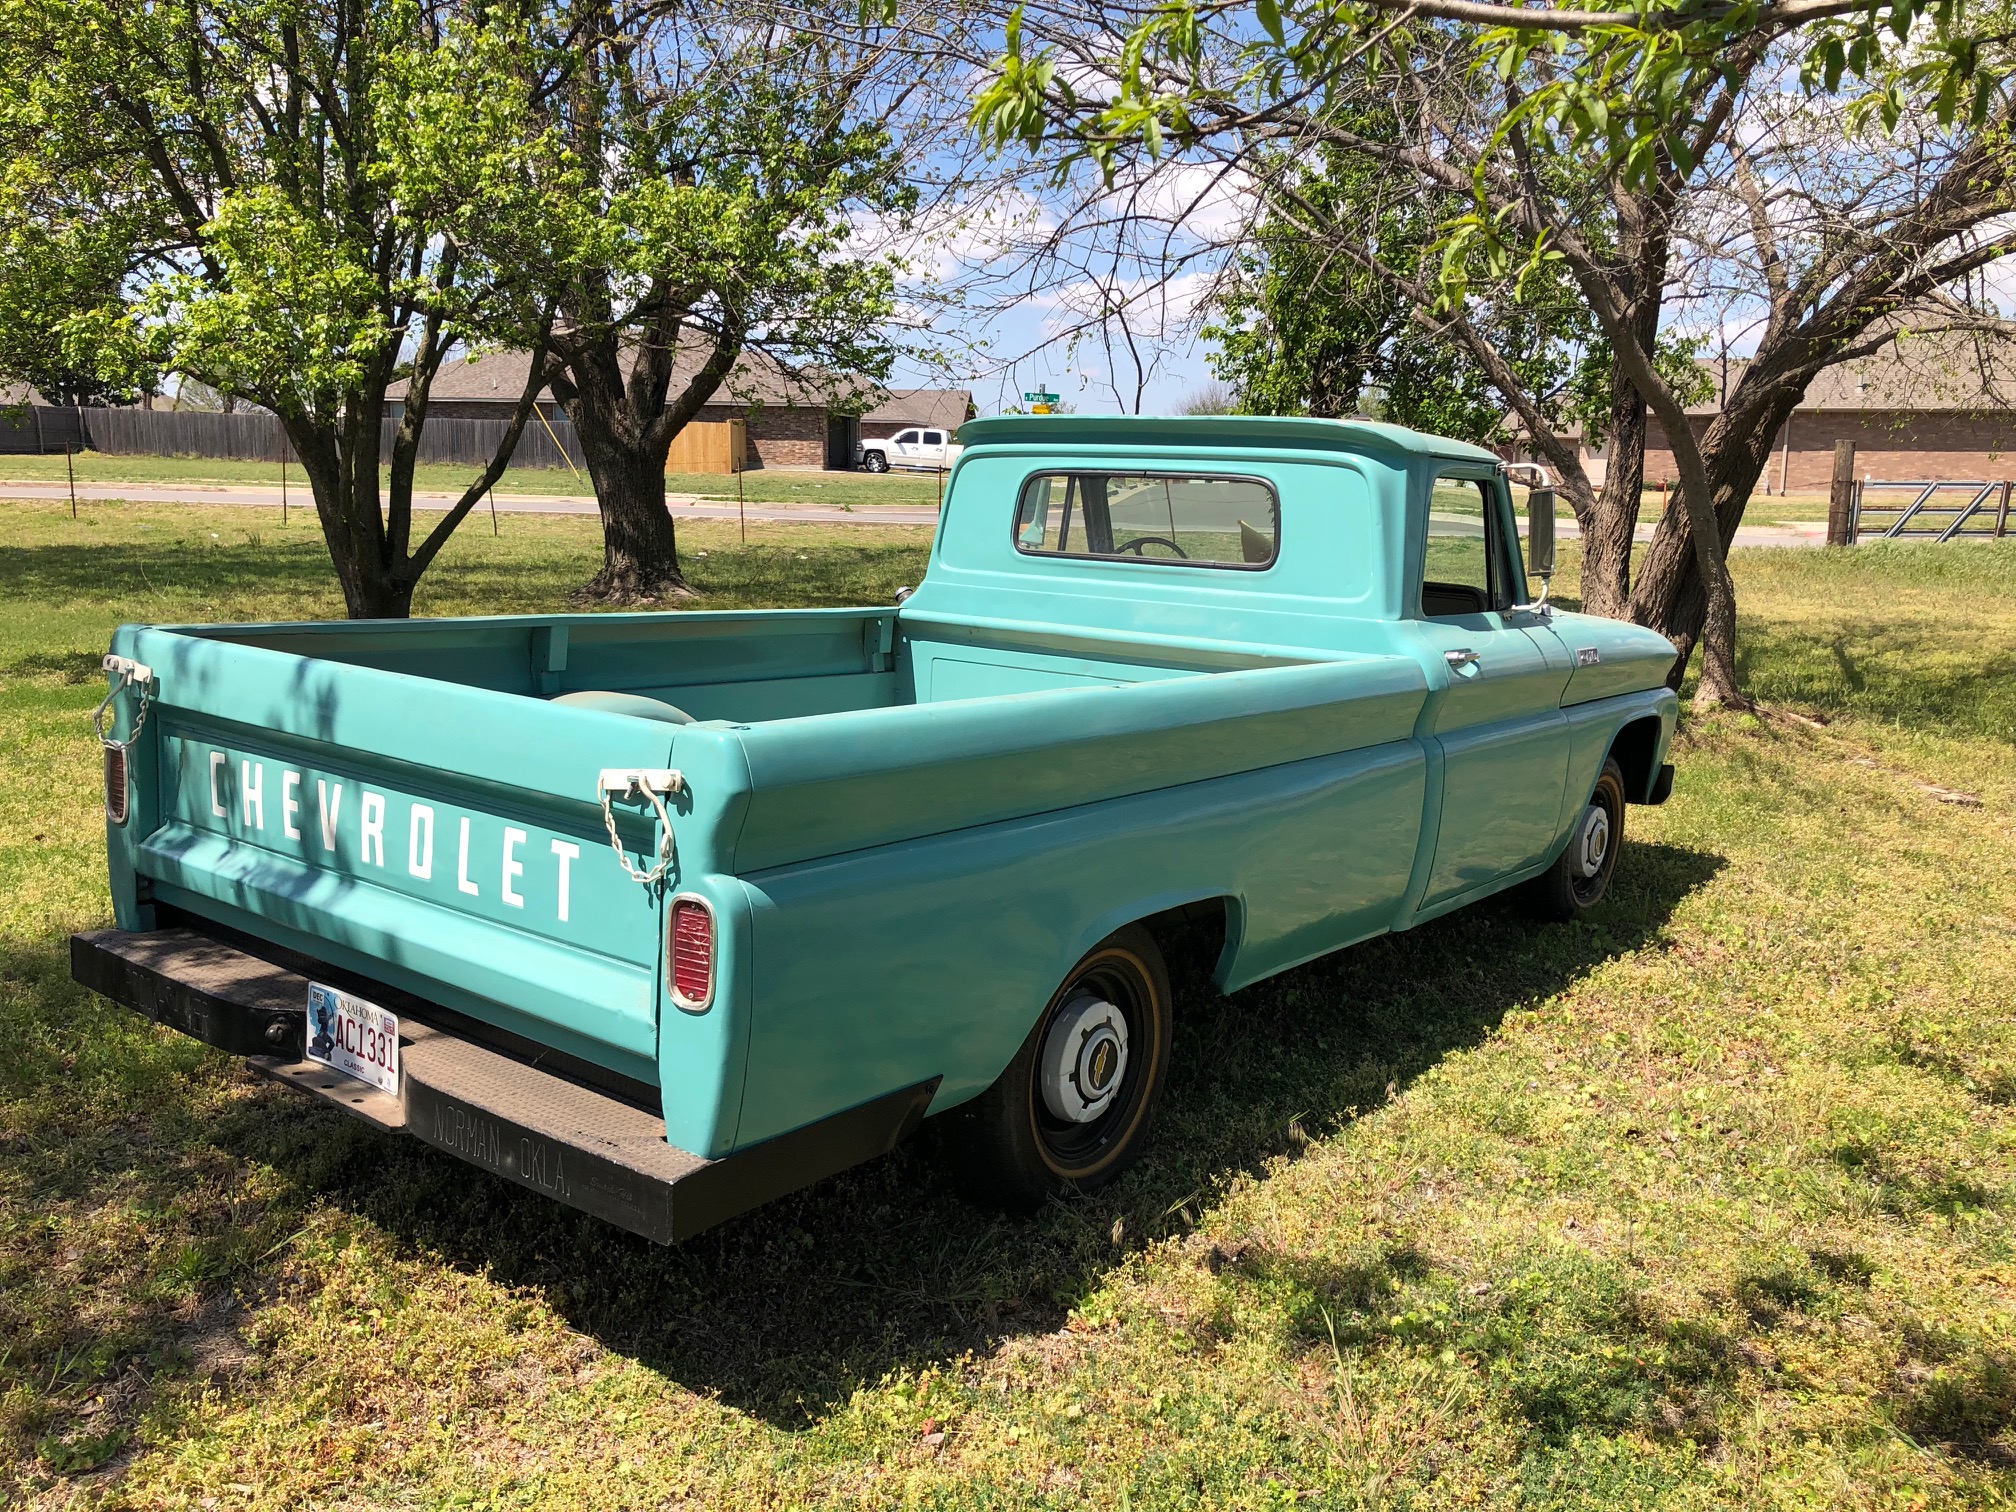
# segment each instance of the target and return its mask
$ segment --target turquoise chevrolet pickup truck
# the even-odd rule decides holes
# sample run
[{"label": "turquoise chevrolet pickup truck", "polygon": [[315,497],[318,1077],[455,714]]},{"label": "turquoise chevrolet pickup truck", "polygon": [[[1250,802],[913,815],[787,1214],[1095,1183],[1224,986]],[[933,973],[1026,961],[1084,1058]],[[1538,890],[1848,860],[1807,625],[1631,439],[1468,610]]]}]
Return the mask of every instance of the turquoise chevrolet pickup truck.
[{"label": "turquoise chevrolet pickup truck", "polygon": [[[74,937],[73,974],[99,992],[246,1060],[259,1073],[663,1243],[887,1150],[931,1114],[980,1192],[1016,1206],[1106,1182],[1140,1153],[1179,1038],[1157,936],[1174,927],[1213,930],[1222,991],[1519,885],[1540,914],[1567,919],[1601,902],[1618,861],[1627,803],[1660,803],[1671,787],[1672,645],[1636,626],[1560,612],[1532,598],[1506,473],[1489,452],[1384,424],[1316,420],[1035,417],[970,421],[924,579],[893,606],[844,610],[512,617],[406,622],[120,628],[102,718],[114,927]],[[1537,569],[1552,565],[1553,500],[1536,493],[1529,528]]]}]

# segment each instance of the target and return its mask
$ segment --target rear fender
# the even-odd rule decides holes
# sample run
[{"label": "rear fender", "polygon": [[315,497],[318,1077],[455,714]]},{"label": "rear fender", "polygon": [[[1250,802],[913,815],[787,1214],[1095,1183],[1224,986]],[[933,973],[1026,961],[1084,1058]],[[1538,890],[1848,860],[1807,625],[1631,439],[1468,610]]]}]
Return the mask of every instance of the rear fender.
[{"label": "rear fender", "polygon": [[1246,910],[1244,899],[1231,885],[1197,891],[1194,887],[1147,895],[1131,903],[1116,905],[1096,917],[1079,937],[1077,946],[1059,958],[1054,976],[1060,986],[1069,970],[1108,937],[1130,924],[1145,922],[1157,914],[1176,913],[1196,905],[1224,905],[1224,937],[1211,978],[1221,990],[1236,958],[1244,933]]}]

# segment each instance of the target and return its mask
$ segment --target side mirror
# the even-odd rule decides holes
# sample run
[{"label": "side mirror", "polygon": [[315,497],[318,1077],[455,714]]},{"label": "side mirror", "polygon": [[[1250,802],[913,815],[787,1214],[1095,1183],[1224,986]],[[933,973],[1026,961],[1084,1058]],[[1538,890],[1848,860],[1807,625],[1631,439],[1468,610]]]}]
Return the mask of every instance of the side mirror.
[{"label": "side mirror", "polygon": [[1544,580],[1551,579],[1556,569],[1556,492],[1550,488],[1534,488],[1529,492],[1527,504],[1528,520],[1528,565],[1530,574]]}]

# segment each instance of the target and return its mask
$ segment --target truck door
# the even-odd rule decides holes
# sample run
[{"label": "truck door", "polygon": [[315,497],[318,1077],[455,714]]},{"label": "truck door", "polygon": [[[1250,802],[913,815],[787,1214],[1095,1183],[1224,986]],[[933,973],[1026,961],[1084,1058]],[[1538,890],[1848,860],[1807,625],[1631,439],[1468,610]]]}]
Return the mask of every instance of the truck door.
[{"label": "truck door", "polygon": [[1481,467],[1451,468],[1435,479],[1430,500],[1419,622],[1422,637],[1441,661],[1448,685],[1437,706],[1432,732],[1445,758],[1441,816],[1424,907],[1487,883],[1540,859],[1556,839],[1569,755],[1568,727],[1559,705],[1566,672],[1511,610],[1525,595],[1509,493],[1497,477]]}]

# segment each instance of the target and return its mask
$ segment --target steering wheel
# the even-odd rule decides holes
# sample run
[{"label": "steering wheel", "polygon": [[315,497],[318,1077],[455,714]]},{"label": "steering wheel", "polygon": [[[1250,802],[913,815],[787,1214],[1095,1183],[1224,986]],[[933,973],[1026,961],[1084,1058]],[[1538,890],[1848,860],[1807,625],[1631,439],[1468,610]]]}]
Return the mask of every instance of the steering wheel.
[{"label": "steering wheel", "polygon": [[1164,536],[1154,535],[1144,535],[1130,540],[1114,548],[1116,554],[1132,552],[1138,556],[1144,555],[1140,548],[1150,544],[1165,546],[1179,558],[1188,560],[1188,555],[1174,540]]}]

